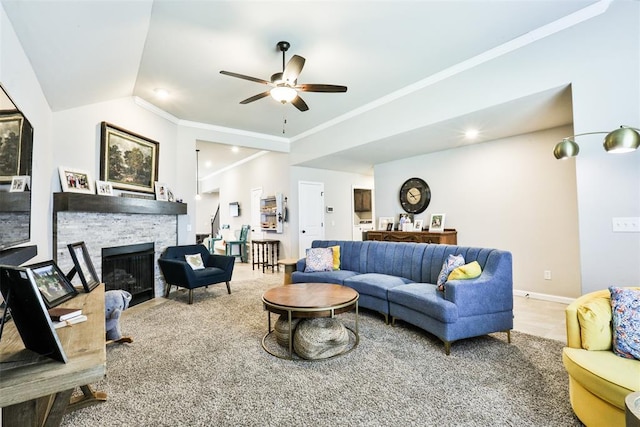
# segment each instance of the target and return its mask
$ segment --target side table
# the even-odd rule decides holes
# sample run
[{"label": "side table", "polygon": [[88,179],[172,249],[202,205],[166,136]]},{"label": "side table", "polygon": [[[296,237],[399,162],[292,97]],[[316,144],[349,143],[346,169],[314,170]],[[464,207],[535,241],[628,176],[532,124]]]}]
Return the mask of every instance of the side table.
[{"label": "side table", "polygon": [[286,285],[292,284],[292,280],[291,275],[296,269],[297,259],[291,258],[287,258],[278,261],[278,264],[282,264],[284,267],[284,279],[283,284]]},{"label": "side table", "polygon": [[276,268],[279,272],[279,267],[277,260],[279,257],[279,240],[273,239],[263,239],[259,240],[252,240],[251,245],[252,271],[257,264],[259,268],[261,265],[263,274],[267,268],[271,267],[272,272],[274,272]]}]

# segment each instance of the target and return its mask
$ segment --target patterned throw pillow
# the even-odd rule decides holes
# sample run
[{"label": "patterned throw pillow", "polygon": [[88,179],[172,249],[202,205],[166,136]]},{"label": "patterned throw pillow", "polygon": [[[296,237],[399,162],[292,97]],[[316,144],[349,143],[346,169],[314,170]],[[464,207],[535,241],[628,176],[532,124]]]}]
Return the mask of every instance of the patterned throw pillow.
[{"label": "patterned throw pillow", "polygon": [[461,255],[454,255],[450,254],[447,258],[443,264],[441,271],[437,279],[437,288],[440,292],[444,290],[444,285],[450,273],[456,268],[464,265],[465,263],[464,257]]},{"label": "patterned throw pillow", "polygon": [[333,271],[333,250],[330,248],[310,248],[306,250],[306,261],[305,272],[310,272]]},{"label": "patterned throw pillow", "polygon": [[200,253],[196,253],[198,254],[186,255],[185,256],[186,262],[190,265],[193,270],[195,270],[204,269],[205,267]]},{"label": "patterned throw pillow", "polygon": [[640,359],[640,290],[628,289],[611,286],[609,289],[611,295],[611,299],[613,330],[613,350],[615,354],[622,357]]}]

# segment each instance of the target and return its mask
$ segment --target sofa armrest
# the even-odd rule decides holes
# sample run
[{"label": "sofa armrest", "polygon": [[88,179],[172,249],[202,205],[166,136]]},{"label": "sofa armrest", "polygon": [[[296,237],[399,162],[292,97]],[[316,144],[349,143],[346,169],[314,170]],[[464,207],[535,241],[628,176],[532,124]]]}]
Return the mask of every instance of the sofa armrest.
[{"label": "sofa armrest", "polygon": [[303,259],[299,259],[296,264],[296,271],[300,272],[304,272],[306,268],[306,258],[301,258]]},{"label": "sofa armrest", "polygon": [[211,255],[206,259],[205,266],[208,267],[215,267],[220,268],[227,272],[233,268],[235,260],[235,257],[231,256],[221,255],[214,254],[216,255]]},{"label": "sofa armrest", "polygon": [[175,284],[186,285],[196,279],[192,269],[187,262],[175,259],[165,259],[161,258],[157,260],[166,282],[170,284]]},{"label": "sofa armrest", "polygon": [[474,315],[507,311],[513,311],[513,292],[512,257],[510,252],[494,250],[489,256],[482,273],[477,279],[455,280],[447,281],[445,285],[445,298],[457,305],[459,316],[463,317]]}]

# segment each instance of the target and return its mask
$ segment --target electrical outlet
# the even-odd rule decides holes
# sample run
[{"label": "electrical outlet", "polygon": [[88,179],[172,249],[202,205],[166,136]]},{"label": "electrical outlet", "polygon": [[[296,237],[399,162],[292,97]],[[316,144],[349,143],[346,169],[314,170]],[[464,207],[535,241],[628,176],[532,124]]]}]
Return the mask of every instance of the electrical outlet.
[{"label": "electrical outlet", "polygon": [[612,220],[612,232],[640,232],[640,217],[613,217]]},{"label": "electrical outlet", "polygon": [[545,270],[544,273],[544,279],[547,280],[551,280],[551,271],[549,270]]}]

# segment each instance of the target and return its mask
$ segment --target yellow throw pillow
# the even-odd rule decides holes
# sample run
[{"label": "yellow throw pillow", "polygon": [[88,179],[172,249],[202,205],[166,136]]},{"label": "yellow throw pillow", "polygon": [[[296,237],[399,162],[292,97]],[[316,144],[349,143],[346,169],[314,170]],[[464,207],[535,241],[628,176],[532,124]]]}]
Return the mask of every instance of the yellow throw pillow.
[{"label": "yellow throw pillow", "polygon": [[452,280],[471,279],[476,278],[480,276],[482,272],[480,265],[477,261],[473,261],[473,262],[463,265],[454,269],[449,275],[447,280]]},{"label": "yellow throw pillow", "polygon": [[340,247],[341,246],[338,245],[334,246],[329,247],[332,249],[333,253],[333,270],[340,270]]},{"label": "yellow throw pillow", "polygon": [[612,339],[613,339],[611,326],[612,312],[610,299],[605,297],[599,297],[589,301],[578,307],[577,312],[581,335],[582,348],[595,351],[600,350],[611,350],[612,346]]}]

